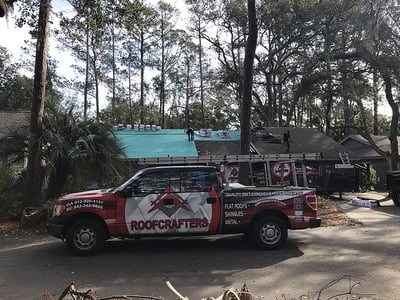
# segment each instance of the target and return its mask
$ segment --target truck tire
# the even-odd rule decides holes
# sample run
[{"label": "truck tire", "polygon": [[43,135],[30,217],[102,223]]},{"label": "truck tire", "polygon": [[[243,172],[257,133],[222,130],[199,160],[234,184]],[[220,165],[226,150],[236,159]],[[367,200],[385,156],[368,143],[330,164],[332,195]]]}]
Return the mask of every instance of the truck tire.
[{"label": "truck tire", "polygon": [[392,193],[392,199],[395,205],[395,206],[400,207],[400,194],[398,190],[393,190]]},{"label": "truck tire", "polygon": [[282,219],[276,216],[265,216],[257,220],[256,220],[252,227],[251,232],[252,239],[255,245],[260,248],[266,250],[275,250],[281,248],[286,243],[288,235],[287,227]]},{"label": "truck tire", "polygon": [[69,249],[74,253],[78,255],[90,255],[95,253],[102,249],[104,245],[106,238],[106,234],[104,228],[97,221],[90,219],[82,219],[74,222],[69,228],[66,234],[66,243]]}]

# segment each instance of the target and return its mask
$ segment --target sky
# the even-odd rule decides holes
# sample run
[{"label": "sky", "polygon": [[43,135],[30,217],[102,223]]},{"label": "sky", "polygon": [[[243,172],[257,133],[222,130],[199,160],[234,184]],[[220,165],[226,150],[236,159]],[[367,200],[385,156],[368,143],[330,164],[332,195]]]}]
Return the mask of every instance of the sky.
[{"label": "sky", "polygon": [[[25,45],[27,40],[36,43],[31,37],[28,31],[28,26],[20,28],[15,25],[15,19],[18,14],[17,8],[18,2],[14,5],[16,10],[7,18],[0,18],[0,31],[3,38],[0,40],[0,45],[7,48],[12,55],[12,60],[15,62],[19,62],[24,55],[20,48]],[[69,55],[58,50],[56,41],[50,37],[49,44],[49,49],[50,55],[58,59],[60,63],[59,70],[64,71],[68,76],[72,76],[69,65],[71,64],[72,60]],[[54,11],[60,12],[61,11],[66,12],[71,9],[67,2],[68,1],[54,0],[52,2]],[[55,22],[50,26],[55,26],[57,22]],[[33,76],[33,74],[24,74],[28,76]],[[54,22],[54,13],[51,18]]]},{"label": "sky", "polygon": [[[24,44],[24,41],[30,39],[27,28],[19,28],[15,26],[15,22],[14,17],[18,14],[17,10],[18,6],[18,2],[16,2],[15,7],[15,12],[10,15],[8,19],[4,18],[0,18],[0,31],[2,38],[0,41],[0,45],[5,47],[9,49],[14,56],[14,60],[20,60],[21,48]],[[52,3],[54,12],[65,12],[72,11],[71,7],[66,0],[53,0]],[[176,6],[182,11],[182,6],[184,6],[184,0],[173,0],[169,1],[165,1]],[[56,45],[55,41],[50,38],[49,47],[50,54],[57,53],[56,49]],[[147,0],[148,3],[155,5],[159,0]],[[56,23],[54,22],[51,26],[55,27]],[[180,20],[183,20],[184,16],[181,16]]]},{"label": "sky", "polygon": [[[2,37],[0,40],[0,45],[7,48],[13,56],[13,61],[20,61],[22,53],[21,48],[25,44],[25,40],[31,39],[27,28],[18,28],[15,24],[14,18],[17,13],[17,11],[10,15],[8,19],[4,18],[0,18],[0,32]],[[57,59],[59,63],[58,68],[58,73],[68,78],[72,78],[75,76],[71,65],[73,62],[73,58],[68,54],[57,49],[57,44],[55,40],[50,37],[49,46],[49,52],[51,56]],[[53,7],[53,11],[59,12],[61,11],[66,12],[71,11],[71,8],[66,0],[53,0],[52,3]],[[385,99],[378,109],[379,113],[391,116],[391,110]],[[184,6],[184,0],[172,0],[167,2],[175,6],[181,10]],[[108,104],[104,99],[100,104],[102,109]],[[147,0],[148,3],[155,5],[159,0]],[[183,10],[183,15],[180,16],[181,23],[185,20],[185,13]],[[54,23],[50,26],[56,26],[57,22],[53,19]],[[104,91],[100,98],[105,98]],[[177,26],[179,27],[183,25],[178,22]],[[15,6],[17,10],[18,2],[16,2]],[[33,74],[25,74],[28,76],[33,76]]]},{"label": "sky", "polygon": [[[20,49],[24,44],[24,40],[31,38],[26,27],[20,28],[15,25],[15,18],[18,14],[18,1],[14,5],[15,10],[10,14],[8,18],[0,18],[0,30],[1,34],[4,38],[1,40],[0,44],[8,48],[14,55],[18,55],[20,53]],[[67,11],[71,8],[66,1],[58,0],[52,0],[53,10],[57,12],[62,11]]]},{"label": "sky", "polygon": [[[7,48],[12,55],[13,62],[21,61],[24,54],[21,52],[21,47],[25,45],[25,41],[31,40],[31,36],[28,33],[28,28],[26,27],[20,28],[15,25],[15,18],[18,14],[18,1],[14,5],[15,11],[7,18],[0,18],[0,31],[2,38],[0,41],[0,45]],[[75,77],[74,71],[71,66],[74,62],[74,58],[67,52],[64,52],[57,47],[57,43],[50,35],[49,44],[49,52],[51,57],[58,60],[58,74],[66,77],[67,78],[71,78]],[[73,10],[72,9],[67,0],[52,0],[53,12],[60,12],[67,13]],[[183,0],[164,0],[184,12],[183,8],[185,5]],[[104,108],[108,104],[106,100],[106,93],[104,89],[100,89],[100,96],[103,100],[100,101],[100,109]],[[180,28],[185,17],[183,12],[176,26]],[[52,20],[51,29],[54,29],[57,25],[57,21],[52,13]],[[144,1],[152,5],[156,5],[159,0],[146,0]],[[24,73],[24,75],[33,77],[33,73]]]}]

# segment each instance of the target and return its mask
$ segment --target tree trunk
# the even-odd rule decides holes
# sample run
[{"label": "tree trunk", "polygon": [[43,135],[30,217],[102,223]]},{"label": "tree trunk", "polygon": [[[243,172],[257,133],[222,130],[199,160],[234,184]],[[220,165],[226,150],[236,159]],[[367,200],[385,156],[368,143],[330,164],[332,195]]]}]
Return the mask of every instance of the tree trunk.
[{"label": "tree trunk", "polygon": [[99,98],[100,72],[98,66],[97,68],[97,63],[98,57],[95,46],[96,45],[95,36],[90,37],[92,38],[91,44],[93,57],[92,66],[93,70],[94,82],[95,93],[96,111],[96,120],[99,124],[100,120],[100,113]]},{"label": "tree trunk", "polygon": [[112,119],[115,123],[119,123],[123,120],[120,120],[118,115],[115,110],[116,110],[116,62],[115,55],[116,57],[115,48],[115,28],[114,21],[115,15],[114,17],[115,4],[113,0],[112,2],[112,7],[111,28],[111,40],[112,46],[111,44],[112,50],[112,96],[111,105],[112,109],[111,116],[112,114]]},{"label": "tree trunk", "polygon": [[203,73],[203,67],[202,50],[201,31],[201,27],[200,18],[198,18],[198,40],[199,44],[198,48],[199,54],[198,52],[199,58],[199,69],[200,75],[199,73],[200,79],[200,90],[201,108],[201,123],[202,127],[205,127],[204,108],[204,92]]},{"label": "tree trunk", "polygon": [[140,103],[139,108],[140,106],[139,119],[139,124],[145,124],[144,115],[144,99],[145,79],[144,75],[145,69],[145,64],[144,59],[145,51],[144,46],[145,48],[144,41],[144,31],[142,27],[140,29]]},{"label": "tree trunk", "polygon": [[40,6],[38,23],[36,53],[35,66],[34,85],[30,124],[30,135],[29,142],[27,171],[23,197],[23,207],[33,206],[37,206],[41,201],[42,176],[41,171],[41,142],[42,124],[44,111],[45,89],[46,85],[47,63],[48,36],[49,26],[49,17],[51,9],[51,0],[40,0]]},{"label": "tree trunk", "polygon": [[[241,154],[249,154],[250,150],[250,125],[251,115],[252,97],[253,75],[253,66],[257,41],[257,22],[256,15],[255,0],[248,0],[248,15],[249,33],[246,46],[244,63],[243,84],[243,98],[241,108],[241,133],[240,137],[241,143]],[[249,169],[247,163],[242,163],[240,167],[240,176],[239,181],[243,184],[249,184]]]},{"label": "tree trunk", "polygon": [[[134,124],[133,115],[132,94],[132,88],[131,69],[131,63],[132,59],[131,52],[129,52],[128,72],[128,92],[129,110],[129,115],[130,123],[133,127]],[[140,104],[140,117],[142,113],[142,108],[141,101]],[[142,98],[142,91],[141,93],[141,100]],[[139,123],[142,124],[144,123]]]},{"label": "tree trunk", "polygon": [[377,70],[373,70],[373,85],[372,89],[373,95],[373,121],[374,119],[373,127],[373,131],[374,135],[378,135],[379,133],[379,126],[378,113],[379,93],[379,88],[378,75],[376,71]]},{"label": "tree trunk", "polygon": [[399,113],[399,109],[397,104],[394,100],[392,92],[392,82],[389,74],[384,74],[382,75],[385,85],[385,92],[386,98],[392,110],[392,117],[390,131],[390,136],[389,136],[391,147],[391,164],[389,164],[389,169],[394,170],[398,170],[398,139],[397,141],[398,131]]},{"label": "tree trunk", "polygon": [[161,76],[160,89],[160,106],[159,110],[160,116],[160,120],[159,122],[164,129],[165,125],[164,115],[165,111],[165,62],[166,58],[165,57],[165,48],[164,25],[164,21],[162,18],[161,23],[161,31],[161,71],[160,78]]},{"label": "tree trunk", "polygon": [[185,124],[185,128],[189,128],[190,127],[189,114],[189,109],[190,91],[190,61],[188,56],[186,59],[186,71],[185,90]]},{"label": "tree trunk", "polygon": [[90,63],[89,52],[89,21],[87,17],[86,18],[86,28],[85,32],[86,36],[86,51],[85,56],[86,54],[85,60],[86,66],[85,73],[85,77],[84,96],[84,120],[88,119],[87,118],[88,104],[89,81],[89,67]]}]

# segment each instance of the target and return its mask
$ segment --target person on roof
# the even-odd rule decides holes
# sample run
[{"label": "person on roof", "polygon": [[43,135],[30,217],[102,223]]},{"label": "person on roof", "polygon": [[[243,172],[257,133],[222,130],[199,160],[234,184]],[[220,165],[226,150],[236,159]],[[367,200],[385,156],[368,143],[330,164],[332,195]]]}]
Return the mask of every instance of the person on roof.
[{"label": "person on roof", "polygon": [[189,142],[194,140],[194,132],[193,128],[189,127],[186,131],[186,133],[188,136],[188,140]]},{"label": "person on roof", "polygon": [[286,149],[286,151],[284,152],[289,153],[290,151],[290,144],[291,140],[290,131],[288,130],[287,132],[283,134],[283,141],[285,145]]}]

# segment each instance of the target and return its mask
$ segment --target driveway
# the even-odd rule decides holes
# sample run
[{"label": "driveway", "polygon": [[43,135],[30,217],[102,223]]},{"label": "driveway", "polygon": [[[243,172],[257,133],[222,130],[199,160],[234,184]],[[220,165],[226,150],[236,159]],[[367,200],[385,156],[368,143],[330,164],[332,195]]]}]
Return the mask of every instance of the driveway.
[{"label": "driveway", "polygon": [[[104,252],[92,257],[72,257],[61,242],[48,236],[18,239],[0,239],[0,299],[41,299],[41,295],[48,293],[56,299],[67,285],[74,281],[80,291],[91,289],[101,296],[137,294],[151,296],[161,296],[165,299],[176,299],[175,295],[166,287],[165,282],[170,281],[180,293],[192,300],[218,296],[231,287],[238,289],[245,283],[253,294],[272,300],[298,299],[302,295],[308,295],[309,299],[316,299],[318,295],[321,300],[350,291],[350,287],[354,286],[352,293],[366,294],[365,298],[399,299],[400,265],[400,243],[399,222],[400,209],[390,201],[384,202],[382,207],[368,208],[348,205],[347,200],[355,194],[345,194],[342,201],[335,197],[334,201],[339,208],[351,217],[361,221],[363,225],[316,228],[289,232],[289,241],[284,249],[268,252],[257,250],[240,235],[222,236],[109,241]],[[338,295],[335,299],[346,299]]]},{"label": "driveway", "polygon": [[[339,194],[332,195],[331,199],[336,204],[337,208],[350,217],[361,222],[366,226],[378,226],[382,225],[386,226],[395,225],[400,225],[400,207],[396,207],[393,202],[388,196],[388,192],[366,192],[364,193],[343,193],[341,197]],[[367,201],[369,200],[379,202],[379,207],[367,207],[354,205],[350,205],[349,201],[353,199],[356,203],[358,199]]]}]

